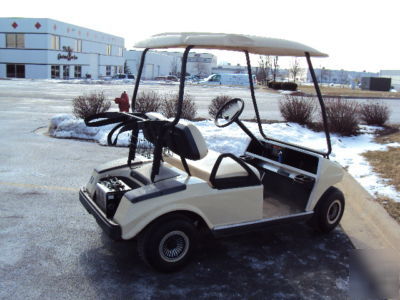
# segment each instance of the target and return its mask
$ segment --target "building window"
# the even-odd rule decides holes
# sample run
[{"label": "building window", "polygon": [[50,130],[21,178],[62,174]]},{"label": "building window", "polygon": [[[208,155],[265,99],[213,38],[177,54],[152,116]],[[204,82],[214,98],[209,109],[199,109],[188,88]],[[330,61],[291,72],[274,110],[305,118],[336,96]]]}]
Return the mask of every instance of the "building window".
[{"label": "building window", "polygon": [[69,65],[64,65],[63,68],[63,79],[69,79]]},{"label": "building window", "polygon": [[82,76],[82,66],[78,65],[76,65],[74,69],[74,78],[81,78]]},{"label": "building window", "polygon": [[10,78],[25,78],[25,65],[17,64],[7,64],[6,68],[7,70],[7,77]]},{"label": "building window", "polygon": [[6,47],[9,48],[25,48],[25,45],[24,40],[25,42],[24,34],[16,34],[12,33],[6,35]]},{"label": "building window", "polygon": [[59,78],[60,78],[60,66],[56,65],[52,65],[51,68],[51,77],[52,79]]},{"label": "building window", "polygon": [[106,76],[111,76],[111,66],[106,66]]},{"label": "building window", "polygon": [[111,50],[112,46],[110,45],[106,45],[106,55],[110,56],[111,54]]},{"label": "building window", "polygon": [[51,38],[51,49],[56,50],[60,50],[60,37],[55,35],[52,35]]},{"label": "building window", "polygon": [[75,52],[82,52],[82,40],[76,40],[75,45]]},{"label": "building window", "polygon": [[114,74],[117,74],[118,72],[118,67],[116,66],[114,66]]},{"label": "building window", "polygon": [[118,73],[120,74],[124,73],[123,70],[123,66],[119,66],[118,69]]},{"label": "building window", "polygon": [[118,56],[123,56],[123,49],[120,47],[117,48],[118,54]]}]

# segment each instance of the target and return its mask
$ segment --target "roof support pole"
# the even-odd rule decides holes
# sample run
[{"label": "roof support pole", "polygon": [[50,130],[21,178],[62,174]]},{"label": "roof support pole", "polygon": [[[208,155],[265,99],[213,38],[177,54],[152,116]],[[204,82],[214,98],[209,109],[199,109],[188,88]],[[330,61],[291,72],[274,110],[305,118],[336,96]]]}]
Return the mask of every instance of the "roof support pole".
[{"label": "roof support pole", "polygon": [[133,94],[131,102],[131,111],[134,112],[135,110],[136,99],[137,95],[138,89],[140,82],[143,69],[145,60],[145,57],[149,49],[150,48],[145,48],[141,56],[141,59],[135,82],[135,85]]},{"label": "roof support pole", "polygon": [[266,139],[268,139],[268,137],[264,134],[261,123],[259,112],[255,96],[253,79],[251,67],[251,65],[249,53],[247,50],[244,50],[244,51],[246,58],[248,74],[249,78],[249,82],[252,100],[255,112],[259,130],[260,134]]},{"label": "roof support pole", "polygon": [[172,126],[176,125],[179,122],[181,115],[183,103],[184,93],[186,74],[188,55],[190,51],[194,46],[187,46],[185,50],[182,57],[181,67],[180,80],[179,90],[178,101],[177,109],[175,118],[171,125]]},{"label": "roof support pole", "polygon": [[325,154],[326,157],[329,158],[329,156],[332,151],[330,135],[328,125],[328,119],[327,119],[325,107],[321,92],[318,83],[312,64],[310,57],[310,54],[306,51],[305,54],[309,68],[309,69],[314,85],[317,95],[318,99],[321,109],[322,116],[324,127],[325,134],[327,142],[328,151]]}]

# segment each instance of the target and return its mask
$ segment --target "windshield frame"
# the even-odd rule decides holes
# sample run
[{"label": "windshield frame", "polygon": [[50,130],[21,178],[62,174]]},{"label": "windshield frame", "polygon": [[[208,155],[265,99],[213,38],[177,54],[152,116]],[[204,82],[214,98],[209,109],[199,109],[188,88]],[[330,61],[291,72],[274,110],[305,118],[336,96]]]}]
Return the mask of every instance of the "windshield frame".
[{"label": "windshield frame", "polygon": [[[322,117],[325,136],[327,144],[327,150],[326,152],[313,149],[299,145],[272,138],[264,133],[258,108],[254,90],[254,85],[249,52],[247,50],[243,50],[246,57],[247,68],[249,80],[249,86],[253,105],[260,134],[266,140],[274,141],[275,142],[318,154],[328,159],[332,151],[331,142],[326,113],[325,106],[318,82],[312,64],[309,52],[305,52],[304,55],[306,59],[320,106]],[[184,93],[188,55],[191,49],[195,48],[195,45],[190,45],[185,48],[182,59],[178,99],[178,105],[175,118],[171,124],[172,127],[179,122],[181,116]],[[136,99],[145,61],[146,54],[151,48],[145,48],[142,54],[135,82],[134,92],[133,93],[131,107],[133,113],[135,110]]]}]

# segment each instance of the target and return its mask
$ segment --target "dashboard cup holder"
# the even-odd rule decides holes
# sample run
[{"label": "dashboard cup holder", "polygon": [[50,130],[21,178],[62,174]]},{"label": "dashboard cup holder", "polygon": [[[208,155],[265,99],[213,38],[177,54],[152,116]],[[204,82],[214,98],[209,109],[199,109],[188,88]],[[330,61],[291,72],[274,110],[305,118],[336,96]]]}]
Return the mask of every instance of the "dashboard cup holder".
[{"label": "dashboard cup holder", "polygon": [[308,188],[312,188],[314,184],[315,180],[315,179],[309,176],[303,175],[304,174],[299,174],[294,177],[294,181],[298,183],[302,184],[308,187]]}]

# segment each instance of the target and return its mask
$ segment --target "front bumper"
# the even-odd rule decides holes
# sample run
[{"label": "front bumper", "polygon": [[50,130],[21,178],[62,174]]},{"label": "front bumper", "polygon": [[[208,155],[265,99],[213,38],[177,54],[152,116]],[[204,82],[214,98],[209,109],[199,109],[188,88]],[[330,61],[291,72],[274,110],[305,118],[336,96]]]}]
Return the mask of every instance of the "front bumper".
[{"label": "front bumper", "polygon": [[117,240],[122,240],[121,234],[122,235],[121,227],[117,224],[111,220],[107,218],[105,214],[101,210],[95,202],[91,198],[82,187],[79,193],[79,199],[82,204],[91,215],[93,215],[97,222],[100,226],[112,239]]}]

